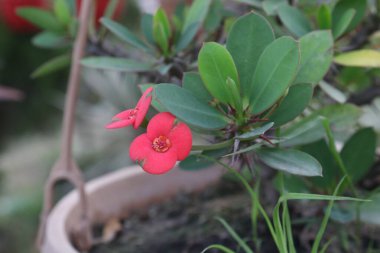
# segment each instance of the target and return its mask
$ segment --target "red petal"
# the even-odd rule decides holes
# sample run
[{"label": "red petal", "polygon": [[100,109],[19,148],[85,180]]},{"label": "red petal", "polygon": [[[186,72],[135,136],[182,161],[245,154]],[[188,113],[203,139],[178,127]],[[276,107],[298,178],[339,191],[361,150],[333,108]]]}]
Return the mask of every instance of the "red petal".
[{"label": "red petal", "polygon": [[130,146],[130,152],[129,150],[130,158],[134,161],[141,161],[146,159],[151,152],[154,152],[152,148],[152,143],[148,138],[146,134],[142,134],[135,138],[132,142]]},{"label": "red petal", "polygon": [[121,120],[112,122],[105,127],[108,129],[114,129],[126,127],[132,124],[135,120],[136,119],[129,119],[125,120]]},{"label": "red petal", "polygon": [[118,119],[127,119],[131,116],[133,111],[135,110],[133,109],[129,109],[124,111],[123,111],[117,114],[112,118],[113,120]]},{"label": "red petal", "polygon": [[147,158],[143,161],[142,168],[147,172],[151,174],[162,174],[167,172],[173,168],[174,167],[177,160],[177,154],[176,150],[172,146],[168,151],[163,153],[155,152],[150,152]]},{"label": "red petal", "polygon": [[162,135],[163,136],[168,136],[173,126],[173,125],[175,118],[171,113],[167,112],[163,112],[156,115],[151,119],[147,127],[147,134],[149,139],[153,141],[156,138]]},{"label": "red petal", "polygon": [[134,128],[136,129],[140,126],[144,119],[149,109],[152,99],[151,93],[153,89],[153,87],[150,87],[145,91],[140,99],[137,104],[136,109],[138,110],[136,114],[136,120],[134,124]]},{"label": "red petal", "polygon": [[176,148],[177,152],[177,160],[184,160],[189,154],[191,150],[192,146],[192,134],[190,129],[186,124],[181,122],[174,127],[170,133],[168,137],[172,144],[172,147]]}]

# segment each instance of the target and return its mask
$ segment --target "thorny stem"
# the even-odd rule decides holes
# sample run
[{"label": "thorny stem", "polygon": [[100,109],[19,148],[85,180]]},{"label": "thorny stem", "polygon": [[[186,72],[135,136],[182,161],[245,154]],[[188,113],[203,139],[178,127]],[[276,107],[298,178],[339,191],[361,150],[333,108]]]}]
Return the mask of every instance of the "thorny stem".
[{"label": "thorny stem", "polygon": [[79,17],[79,28],[74,45],[72,56],[72,61],[68,83],[68,89],[65,102],[63,124],[61,149],[60,157],[52,168],[45,186],[44,195],[44,203],[37,240],[37,247],[41,249],[43,245],[45,234],[45,230],[48,216],[53,206],[54,185],[61,180],[67,181],[73,184],[78,191],[79,195],[81,212],[81,218],[76,229],[77,246],[82,250],[87,250],[91,245],[91,236],[89,226],[87,200],[84,188],[84,182],[80,171],[73,159],[72,148],[74,125],[74,118],[80,80],[80,75],[81,67],[80,62],[86,48],[87,36],[92,0],[84,0],[81,9]]}]

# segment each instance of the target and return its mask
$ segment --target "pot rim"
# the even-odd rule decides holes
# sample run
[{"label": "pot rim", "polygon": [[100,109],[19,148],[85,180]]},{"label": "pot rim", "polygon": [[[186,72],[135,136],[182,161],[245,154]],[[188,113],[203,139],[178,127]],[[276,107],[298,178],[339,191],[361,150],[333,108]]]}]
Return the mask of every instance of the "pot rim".
[{"label": "pot rim", "polygon": [[[89,181],[85,186],[85,190],[89,199],[90,219],[98,222],[117,215],[121,217],[121,213],[128,209],[141,208],[148,205],[163,199],[175,195],[178,190],[194,191],[203,189],[209,184],[217,181],[223,173],[223,169],[217,168],[212,168],[196,171],[186,171],[176,168],[164,175],[160,176],[155,176],[146,173],[137,165],[122,168]],[[69,232],[76,223],[75,216],[79,216],[79,196],[77,191],[72,191],[61,199],[52,211],[47,221],[45,237],[41,250],[42,253],[80,253],[72,246],[69,236]],[[128,199],[127,203],[122,206],[118,203],[119,207],[110,207],[110,204],[94,203],[103,200],[116,203],[116,200],[124,199],[118,195],[131,195],[134,193],[118,194],[110,194],[111,192],[125,188],[132,188],[138,192],[138,197],[131,201]],[[150,188],[142,186],[141,180],[144,183],[148,182],[153,184]],[[146,192],[134,188],[148,188]],[[113,188],[115,184],[122,188]],[[106,196],[112,196],[110,201]],[[113,211],[105,210],[108,208],[113,209]],[[127,179],[131,180],[126,184]],[[108,213],[103,215],[102,212]]]}]

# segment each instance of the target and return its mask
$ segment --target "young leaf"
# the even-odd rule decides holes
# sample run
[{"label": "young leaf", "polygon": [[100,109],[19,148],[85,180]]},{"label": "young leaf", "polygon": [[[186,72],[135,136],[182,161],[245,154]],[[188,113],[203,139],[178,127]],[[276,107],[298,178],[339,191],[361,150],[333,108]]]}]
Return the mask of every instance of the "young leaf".
[{"label": "young leaf", "polygon": [[290,87],[287,95],[273,114],[269,117],[269,121],[273,121],[276,127],[283,125],[297,117],[300,113],[301,114],[308,105],[312,97],[313,91],[313,87],[309,84],[298,84]]},{"label": "young leaf", "polygon": [[291,32],[298,37],[300,37],[306,34],[312,30],[311,24],[310,22],[304,14],[298,9],[289,5],[281,5],[278,9],[279,18],[280,18],[282,22],[285,26]]},{"label": "young leaf", "polygon": [[217,43],[213,42],[209,42],[204,44],[199,54],[198,59],[199,71],[203,81],[206,87],[209,91],[211,95],[220,101],[229,104],[233,104],[230,98],[230,90],[226,82],[228,78],[232,79],[239,88],[239,83],[237,71],[232,57],[225,47]]},{"label": "young leaf", "polygon": [[334,62],[341,65],[345,66],[360,67],[380,67],[380,52],[376,50],[366,49],[360,49],[362,50],[358,50],[340,54],[334,58]]},{"label": "young leaf", "polygon": [[167,16],[164,10],[160,8],[157,11],[153,18],[153,37],[155,41],[160,47],[162,51],[165,56],[168,56],[169,52],[169,40],[171,36],[171,29],[169,21]]},{"label": "young leaf", "polygon": [[261,160],[270,167],[287,172],[293,174],[307,176],[322,176],[322,168],[318,161],[314,158],[306,153],[298,150],[294,150],[290,149],[288,150],[273,148],[267,149],[261,149],[256,151],[256,153]]},{"label": "young leaf", "polygon": [[69,66],[71,61],[71,57],[68,55],[64,54],[51,59],[44,63],[35,70],[33,72],[31,75],[32,78],[38,78],[49,74],[54,72],[65,68]]},{"label": "young leaf", "polygon": [[300,49],[301,51],[300,66],[294,83],[306,83],[315,84],[319,82],[324,76],[330,67],[333,56],[333,39],[330,31],[315,31],[303,36],[300,40]]},{"label": "young leaf", "polygon": [[183,121],[189,124],[200,128],[207,129],[221,129],[227,125],[227,121],[223,115],[218,111],[214,108],[203,102],[199,100],[190,92],[173,84],[160,84],[155,87],[155,97],[167,110],[175,115]]},{"label": "young leaf", "polygon": [[338,23],[342,18],[342,17],[346,15],[347,11],[351,9],[355,11],[355,13],[353,17],[348,24],[347,29],[344,29],[349,32],[356,28],[356,26],[360,23],[364,16],[365,15],[367,2],[366,0],[340,0],[334,7],[332,14],[333,19],[333,23]]},{"label": "young leaf", "polygon": [[328,5],[327,4],[323,4],[319,7],[317,15],[317,21],[320,29],[323,30],[331,29],[332,25],[332,20],[331,11]]},{"label": "young leaf", "polygon": [[224,253],[236,253],[231,249],[229,248],[219,244],[214,244],[212,245],[211,245],[205,248],[201,253],[206,253],[208,251],[212,249],[216,249]]},{"label": "young leaf", "polygon": [[212,98],[208,91],[205,87],[201,78],[199,74],[194,72],[186,72],[188,73],[184,73],[183,78],[182,87],[187,90],[188,90],[193,93],[193,95],[197,97],[200,100],[207,101],[207,102],[212,100]]},{"label": "young leaf", "polygon": [[137,37],[127,28],[118,23],[107,18],[102,18],[101,21],[102,24],[116,36],[123,41],[137,48],[146,52],[151,52],[151,50],[142,40]]},{"label": "young leaf", "polygon": [[260,15],[254,13],[250,13],[236,20],[233,25],[228,36],[227,43],[227,48],[233,58],[237,68],[239,75],[241,86],[243,96],[248,96],[253,75],[255,69],[260,56],[267,45],[271,43],[274,39],[274,33],[268,21]]},{"label": "young leaf", "polygon": [[181,35],[178,43],[176,47],[176,51],[178,52],[182,50],[188,46],[188,45],[192,40],[198,31],[200,27],[204,21],[208,12],[210,5],[212,1],[210,0],[195,0],[192,5],[186,17],[184,24],[182,28]]},{"label": "young leaf", "polygon": [[61,23],[66,26],[70,24],[71,20],[71,15],[70,8],[66,0],[55,0],[54,3],[54,11],[56,16]]},{"label": "young leaf", "polygon": [[87,67],[108,70],[122,71],[129,72],[139,72],[148,71],[152,69],[153,65],[146,63],[138,62],[134,60],[130,59],[110,57],[88,57],[86,58],[81,60],[81,64]]},{"label": "young leaf", "polygon": [[341,152],[341,156],[344,163],[347,169],[347,173],[349,174],[351,178],[354,182],[359,180],[363,178],[367,173],[373,164],[374,163],[376,147],[376,134],[372,128],[365,128],[356,132],[345,144]]},{"label": "young leaf", "polygon": [[[341,16],[337,16],[337,17],[333,19],[333,23],[332,30],[334,38],[335,39],[339,38],[342,35],[346,32],[349,26],[355,15],[356,11],[353,9],[347,9]],[[334,18],[334,14],[333,12],[333,16]]]},{"label": "young leaf", "polygon": [[36,8],[28,7],[17,8],[17,14],[27,20],[39,27],[43,29],[58,33],[63,31],[63,27],[56,17],[50,12],[48,11]]},{"label": "young leaf", "polygon": [[289,37],[282,37],[277,39],[267,46],[261,55],[258,61],[256,70],[255,70],[251,84],[250,95],[250,106],[253,113],[258,114],[264,111],[274,104],[285,92],[291,83],[297,71],[299,62],[299,49],[296,41]]}]

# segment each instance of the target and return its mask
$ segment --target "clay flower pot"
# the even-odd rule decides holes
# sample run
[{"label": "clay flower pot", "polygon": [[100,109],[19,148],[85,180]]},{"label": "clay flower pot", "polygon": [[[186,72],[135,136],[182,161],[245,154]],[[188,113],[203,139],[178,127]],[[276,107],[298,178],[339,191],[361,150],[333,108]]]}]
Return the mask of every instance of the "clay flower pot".
[{"label": "clay flower pot", "polygon": [[[142,209],[150,205],[167,199],[175,195],[180,191],[194,192],[199,191],[211,184],[215,182],[221,177],[223,170],[217,167],[196,171],[184,171],[176,168],[164,175],[156,176],[145,173],[139,166],[131,166],[106,175],[96,179],[86,184],[86,191],[88,195],[91,221],[94,223],[103,223],[112,218],[127,218],[126,216],[131,210]],[[53,210],[49,218],[46,230],[46,235],[42,249],[42,253],[79,253],[72,245],[69,239],[71,232],[79,220],[79,209],[78,194],[74,191],[63,198],[56,206]]]}]

